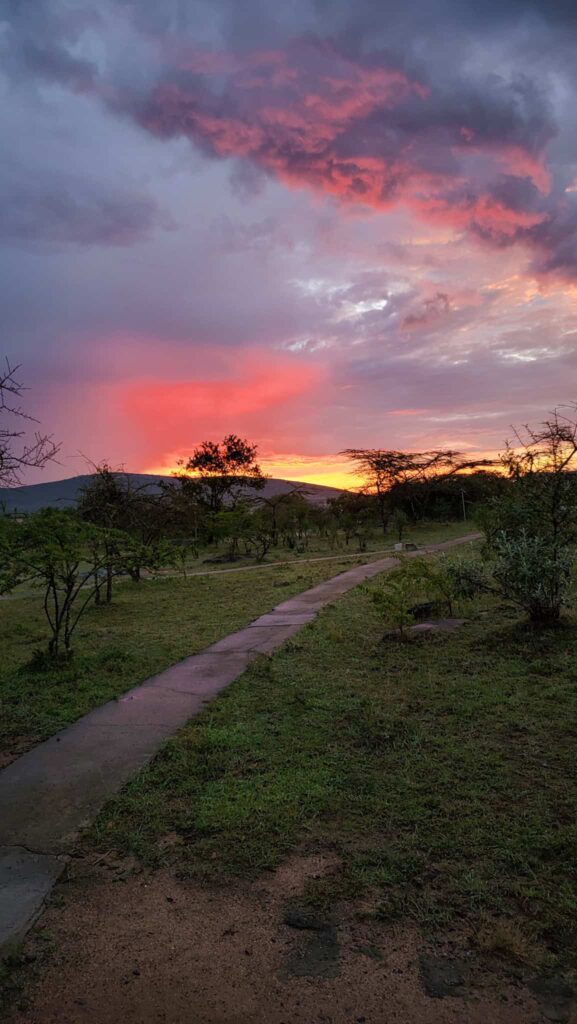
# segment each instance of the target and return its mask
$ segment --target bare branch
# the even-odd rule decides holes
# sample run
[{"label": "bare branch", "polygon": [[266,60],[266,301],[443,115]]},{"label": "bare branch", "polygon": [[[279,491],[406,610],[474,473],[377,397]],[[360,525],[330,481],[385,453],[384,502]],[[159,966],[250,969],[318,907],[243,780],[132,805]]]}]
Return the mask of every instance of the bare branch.
[{"label": "bare branch", "polygon": [[[32,439],[24,442],[16,449],[14,442],[24,437],[25,432],[5,423],[5,420],[0,420],[0,486],[11,487],[20,485],[22,471],[27,468],[42,468],[50,461],[55,461],[60,447],[53,439],[52,435],[46,435],[36,431]],[[37,422],[34,418],[22,410],[19,405],[13,403],[10,398],[19,398],[25,389],[16,377],[19,367],[12,367],[7,360],[5,369],[0,372],[0,416],[33,422]]]}]

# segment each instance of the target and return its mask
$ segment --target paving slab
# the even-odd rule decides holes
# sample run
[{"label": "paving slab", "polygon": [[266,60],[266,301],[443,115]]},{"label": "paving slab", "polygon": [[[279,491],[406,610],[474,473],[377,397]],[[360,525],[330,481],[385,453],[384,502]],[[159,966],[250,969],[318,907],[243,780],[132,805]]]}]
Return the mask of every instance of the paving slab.
[{"label": "paving slab", "polygon": [[65,867],[65,860],[52,856],[35,854],[17,847],[0,849],[0,956],[6,955],[13,951],[35,922],[43,909],[46,898]]},{"label": "paving slab", "polygon": [[[145,766],[165,739],[190,717],[188,710],[178,725],[175,720],[170,727],[156,723],[134,724],[104,722],[96,725],[92,714],[89,722],[82,719],[21,757],[0,773],[0,846],[22,846],[35,852],[63,853],[70,849],[79,830],[94,818],[106,800],[123,786],[129,778]],[[98,709],[103,716],[105,709]]]},{"label": "paving slab", "polygon": [[316,616],[316,612],[311,610],[307,611],[292,611],[278,612],[274,610],[263,615],[253,622],[249,628],[264,626],[280,626],[297,625],[301,626],[313,620]]},{"label": "paving slab", "polygon": [[196,693],[207,696],[216,694],[229,685],[247,669],[256,654],[251,650],[215,650],[211,647],[207,647],[202,651],[182,660],[141,685],[154,687],[159,690],[177,690],[181,692]]},{"label": "paving slab", "polygon": [[218,651],[208,648],[203,651],[174,665],[143,685],[150,685],[163,691],[168,690],[182,691],[200,695],[206,698],[214,696],[241,675],[256,656],[255,652],[247,650]]},{"label": "paving slab", "polygon": [[260,653],[271,653],[303,628],[300,622],[292,622],[287,624],[261,626],[254,624],[236,633],[231,634],[211,646],[208,650],[215,653],[253,653],[255,656]]},{"label": "paving slab", "polygon": [[[39,915],[48,892],[63,868],[63,857],[71,850],[79,830],[96,816],[105,802],[152,758],[162,744],[238,676],[261,654],[271,653],[316,617],[318,611],[361,582],[397,565],[398,559],[389,557],[353,568],[286,601],[245,628],[218,641],[209,648],[174,665],[119,698],[101,706],[0,771],[0,940],[5,946],[18,941]],[[478,537],[474,535],[428,547],[427,551],[440,551]]]}]

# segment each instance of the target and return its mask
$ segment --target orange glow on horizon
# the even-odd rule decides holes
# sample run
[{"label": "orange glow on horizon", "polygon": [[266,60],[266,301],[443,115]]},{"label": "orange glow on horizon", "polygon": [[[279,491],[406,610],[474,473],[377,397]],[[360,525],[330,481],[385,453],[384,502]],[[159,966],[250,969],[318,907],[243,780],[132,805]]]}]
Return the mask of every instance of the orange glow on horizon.
[{"label": "orange glow on horizon", "polygon": [[[360,490],[363,486],[363,478],[355,472],[352,463],[337,456],[272,456],[258,458],[262,469],[267,477],[302,483],[307,483],[351,491]],[[140,472],[157,475],[172,475],[183,470],[178,465],[178,456],[176,455],[164,464],[144,467]],[[495,460],[497,456],[495,451],[471,454],[470,459],[482,459]],[[499,464],[486,468],[494,472],[503,472]]]},{"label": "orange glow on horizon", "polygon": [[[355,490],[362,486],[362,481],[353,471],[350,463],[345,460],[330,456],[314,458],[298,456],[273,456],[259,458],[259,464],[267,477],[302,483],[307,483],[331,487],[341,490]],[[175,456],[163,464],[145,467],[138,471],[148,474],[161,475],[172,475],[183,471],[178,464],[178,456]]]}]

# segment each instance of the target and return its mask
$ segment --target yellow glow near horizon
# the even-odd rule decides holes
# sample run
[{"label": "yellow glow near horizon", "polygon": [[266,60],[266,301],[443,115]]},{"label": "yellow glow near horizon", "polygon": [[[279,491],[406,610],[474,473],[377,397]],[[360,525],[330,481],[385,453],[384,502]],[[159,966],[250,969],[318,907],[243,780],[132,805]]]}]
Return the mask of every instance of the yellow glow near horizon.
[{"label": "yellow glow near horizon", "polygon": [[[348,461],[335,457],[317,457],[291,456],[287,457],[263,457],[258,460],[265,474],[269,477],[290,481],[327,486],[342,490],[356,490],[362,485],[362,480],[352,472],[352,466]],[[164,464],[146,467],[140,472],[157,475],[171,475],[181,471],[176,458]]]},{"label": "yellow glow near horizon", "polygon": [[[294,455],[296,456],[261,457],[259,462],[263,471],[268,477],[301,483],[307,483],[325,486],[342,490],[359,490],[364,484],[361,476],[354,473],[352,465],[349,461],[336,456],[314,457]],[[165,465],[149,467],[140,471],[150,474],[167,475],[179,472],[176,457]],[[495,451],[468,453],[467,457],[494,460],[498,457]],[[490,468],[498,473],[503,471],[497,464]]]}]

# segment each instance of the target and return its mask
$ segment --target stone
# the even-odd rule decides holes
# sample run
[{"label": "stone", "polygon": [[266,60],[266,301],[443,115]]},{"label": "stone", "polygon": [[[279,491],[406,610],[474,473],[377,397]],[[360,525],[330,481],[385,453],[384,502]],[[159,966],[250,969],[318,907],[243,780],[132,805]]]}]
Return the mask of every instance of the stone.
[{"label": "stone", "polygon": [[287,909],[284,914],[282,922],[292,928],[303,930],[307,930],[320,931],[331,927],[334,922],[330,918],[309,908],[294,906]]},{"label": "stone", "polygon": [[422,633],[437,632],[451,632],[459,628],[465,624],[466,620],[461,618],[443,618],[419,623],[408,628],[409,633],[418,635]]},{"label": "stone", "polygon": [[529,986],[536,996],[543,1016],[553,1024],[569,1024],[574,1009],[576,1005],[575,992],[572,986],[561,977],[556,975],[541,976],[533,980]]},{"label": "stone", "polygon": [[458,962],[447,959],[421,956],[420,963],[421,978],[424,990],[430,998],[442,998],[461,995],[464,982],[463,970]]},{"label": "stone", "polygon": [[290,956],[282,973],[285,979],[292,977],[317,977],[330,979],[338,976],[340,972],[339,961],[340,950],[337,935],[335,928],[327,928],[312,935],[301,948],[297,950]]}]

